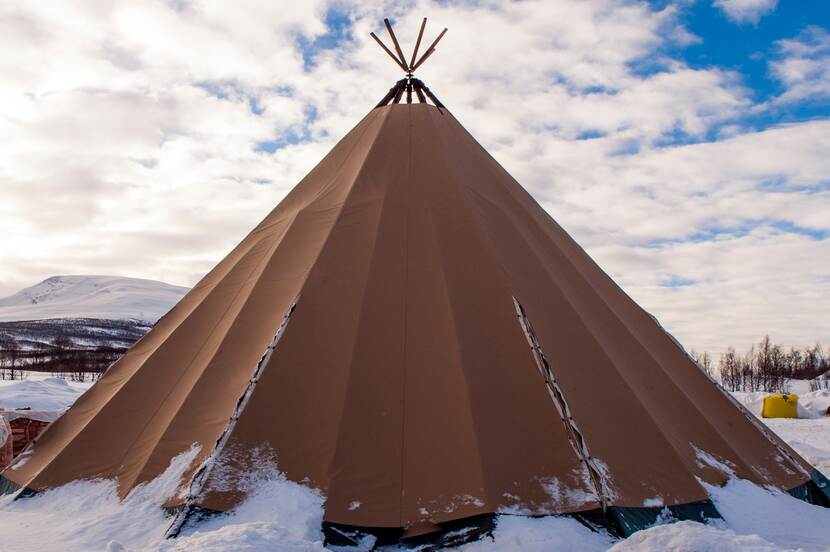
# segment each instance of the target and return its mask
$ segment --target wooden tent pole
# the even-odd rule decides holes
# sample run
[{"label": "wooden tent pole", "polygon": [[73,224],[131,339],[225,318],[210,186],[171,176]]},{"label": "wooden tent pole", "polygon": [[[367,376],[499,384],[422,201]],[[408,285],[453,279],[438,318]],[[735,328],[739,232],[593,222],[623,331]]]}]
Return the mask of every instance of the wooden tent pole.
[{"label": "wooden tent pole", "polygon": [[406,68],[406,61],[391,25],[388,19],[384,18],[384,22],[388,32],[391,38],[396,51],[399,57],[400,61],[399,65]]},{"label": "wooden tent pole", "polygon": [[398,90],[401,86],[405,85],[406,79],[402,79],[396,83],[376,106],[377,107],[382,107],[388,104],[395,96]]},{"label": "wooden tent pole", "polygon": [[424,17],[422,22],[416,42],[411,58],[409,65],[410,71],[412,71],[414,66],[417,55],[418,50],[422,39],[426,23],[428,18]]},{"label": "wooden tent pole", "polygon": [[415,71],[434,51],[435,47],[449,29],[445,28],[430,46],[425,53],[416,64],[412,67],[411,71]]},{"label": "wooden tent pole", "polygon": [[427,103],[427,101],[422,90],[422,87],[420,83],[417,79],[413,79],[413,85],[416,93],[418,97],[420,103]]},{"label": "wooden tent pole", "polygon": [[395,62],[404,72],[409,72],[408,68],[391,52],[388,48],[377,36],[374,32],[371,32],[370,35]]},{"label": "wooden tent pole", "polygon": [[421,85],[425,94],[432,100],[436,107],[441,108],[445,107],[437,97],[432,93],[428,87],[426,87],[421,81]]},{"label": "wooden tent pole", "polygon": [[436,51],[436,46],[446,33],[448,29],[444,28],[417,61],[418,54],[425,30],[427,18],[423,18],[413,52],[408,65],[388,17],[384,19],[384,23],[393,43],[397,55],[386,46],[373,31],[370,35],[395,63],[406,73],[406,77],[395,84],[383,98],[376,107],[383,107],[391,103],[398,104],[406,94],[406,103],[411,104],[413,100],[413,90],[420,103],[428,104],[427,98],[443,113],[444,106],[422,81],[414,77],[412,73],[428,59]]},{"label": "wooden tent pole", "polygon": [[403,85],[399,84],[393,101],[396,105],[399,103],[404,92],[406,88],[406,84],[404,83]]}]

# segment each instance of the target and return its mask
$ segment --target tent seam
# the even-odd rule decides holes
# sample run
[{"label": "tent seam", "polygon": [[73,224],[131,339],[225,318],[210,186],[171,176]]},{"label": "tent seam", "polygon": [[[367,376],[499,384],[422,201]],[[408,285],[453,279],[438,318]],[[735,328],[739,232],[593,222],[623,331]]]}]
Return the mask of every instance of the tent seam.
[{"label": "tent seam", "polygon": [[406,190],[404,233],[404,289],[402,362],[401,393],[402,406],[401,411],[401,438],[400,453],[401,457],[399,479],[400,488],[399,493],[399,525],[403,527],[403,509],[405,461],[404,450],[405,452],[406,408],[407,354],[408,330],[408,295],[409,285],[408,281],[409,269],[409,238],[410,188],[412,184],[412,108],[410,103],[407,107],[408,123],[408,139],[409,145]]},{"label": "tent seam", "polygon": [[[37,477],[55,461],[70,443],[74,441],[86,428],[91,420],[107,407],[112,401],[123,389],[129,382],[132,377],[132,375],[128,380],[123,383],[119,388],[107,401],[101,408],[97,410],[95,415],[91,416],[83,428],[79,429],[72,438],[67,441],[61,449],[61,451],[40,470],[38,474],[29,479],[29,481],[27,484],[32,482]],[[348,154],[344,155],[343,159],[337,169],[329,180],[329,183],[335,179],[339,174],[343,166],[350,157],[355,148],[360,142],[359,136],[354,142],[351,147]],[[139,433],[139,437],[141,435],[160,409],[161,407],[160,405],[153,414],[149,417],[148,421]],[[132,447],[138,439],[137,437],[130,446],[126,447],[126,451],[117,465],[121,465]],[[313,201],[312,199],[308,204],[297,210],[294,220],[299,216],[301,212],[307,208]],[[181,375],[171,387],[171,391],[166,395],[168,396],[177,383],[178,383],[187,371],[187,368]],[[216,328],[219,324],[224,316],[224,313],[216,323],[211,331],[211,335]],[[366,127],[361,132],[360,136],[366,133],[367,129],[370,127],[371,121],[368,121]],[[191,360],[189,366],[197,356],[204,346],[204,342],[202,346],[196,353]],[[207,296],[207,294],[200,303],[196,305],[191,313],[197,309],[202,303]],[[252,235],[259,230],[265,230],[261,228],[259,229],[255,229],[248,235]],[[231,301],[231,306],[238,295],[239,291]],[[149,357],[140,364],[144,365],[148,361],[150,357]],[[324,248],[327,241],[327,239],[321,247],[321,252]],[[253,244],[248,250],[249,251],[254,248],[257,244]],[[258,265],[251,270],[251,274],[255,271],[259,265]],[[259,243],[268,236],[259,239],[256,243]],[[162,404],[166,401],[166,397],[159,403]],[[302,289],[305,283],[305,279],[300,288]],[[377,117],[373,115],[372,120],[373,120]],[[138,373],[138,369],[132,374]],[[225,313],[230,309],[230,304],[228,308]],[[154,355],[157,351],[157,350],[152,352]],[[236,264],[235,262],[233,266],[234,266],[238,263],[238,259]],[[240,290],[244,286],[240,286]],[[318,196],[315,196],[315,201]],[[343,203],[345,205],[345,198]],[[310,265],[313,266],[314,262]],[[232,270],[232,266],[229,270]],[[239,258],[241,259],[244,255]],[[342,211],[342,204],[341,209]],[[307,274],[306,279],[307,281]],[[339,221],[339,215],[338,218]],[[318,256],[319,259],[319,253]]]},{"label": "tent seam", "polygon": [[[315,267],[325,252],[332,236],[337,228],[342,217],[343,212],[351,197],[358,181],[359,181],[365,169],[366,163],[388,120],[390,111],[388,110],[376,109],[371,112],[375,118],[383,117],[369,147],[367,148],[365,156],[357,172],[351,182],[351,186],[340,204],[340,209],[325,238],[313,262],[309,264],[309,269],[306,273],[305,277],[299,288],[298,294],[302,295],[305,291],[306,286]],[[351,153],[343,159],[344,160],[331,180],[333,181],[336,177],[346,160],[350,157]],[[341,415],[339,418],[342,422],[342,413],[345,408],[345,404],[341,409]],[[355,147],[361,140],[356,140]]]},{"label": "tent seam", "polygon": [[607,479],[604,473],[596,464],[595,460],[590,453],[584,434],[579,428],[573,418],[565,396],[558,383],[552,368],[546,358],[530,321],[519,300],[514,295],[513,299],[519,323],[530,347],[537,367],[544,379],[553,403],[556,407],[567,433],[569,441],[575,452],[587,469],[594,488],[595,493],[601,504],[603,512],[607,510],[611,493]]},{"label": "tent seam", "polygon": [[[340,204],[340,209],[316,255],[313,262],[309,263],[309,268],[306,272],[304,277],[298,287],[297,297],[301,296],[304,292],[309,279],[314,267],[317,263],[324,252],[336,227],[341,219],[343,211],[352,193],[355,184],[362,172],[365,161],[365,157],[363,163],[355,176],[351,187]],[[329,184],[335,180],[340,173],[343,166],[350,157],[356,147],[360,142],[360,138],[366,133],[372,122],[378,116],[373,109],[371,113],[373,116],[354,143],[348,154],[346,154],[337,169],[329,180]],[[304,206],[298,210],[296,218],[319,198],[319,193]],[[373,140],[373,145],[387,120],[383,119]],[[367,150],[366,157],[370,154],[372,147],[370,146]],[[233,435],[231,431],[229,438]],[[263,366],[263,370],[268,366]]]},{"label": "tent seam", "polygon": [[[448,282],[444,263],[440,263],[442,267],[441,274],[445,292],[450,319],[452,323],[454,339],[453,353],[459,362],[459,370],[464,382],[464,390],[467,401],[467,412],[472,423],[472,436],[475,441],[475,447],[479,470],[482,482],[485,486],[485,496],[492,502],[497,502],[492,499],[485,473],[483,458],[479,442],[479,433],[475,421],[475,416],[472,407],[471,395],[469,386],[467,373],[464,369],[464,358],[461,352],[460,340],[457,321],[456,310],[453,305],[452,296]],[[435,216],[430,208],[430,218],[433,228],[435,228]],[[437,242],[438,233],[436,230],[435,234]]]},{"label": "tent seam", "polygon": [[[328,472],[331,473],[331,464],[337,456],[338,452],[341,448],[341,430],[344,419],[344,413],[346,410],[346,404],[352,384],[353,374],[353,368],[355,361],[356,344],[359,333],[359,321],[363,319],[366,303],[365,301],[371,277],[371,269],[375,260],[379,236],[383,218],[384,208],[388,196],[388,192],[384,192],[378,213],[377,222],[374,229],[372,245],[372,251],[367,263],[367,267],[366,276],[363,283],[359,304],[359,309],[357,315],[358,324],[355,333],[355,339],[353,339],[348,362],[349,374],[344,386],[343,397],[343,402],[338,419],[338,436],[336,441],[333,455],[328,467]],[[355,184],[362,174],[362,168],[355,179]],[[379,129],[378,136],[380,133],[381,129]]]},{"label": "tent seam", "polygon": [[[157,348],[149,353],[136,369],[101,406],[67,442],[62,446],[60,451],[35,475],[29,479],[29,484],[38,477],[54,462],[61,456],[68,446],[83,433],[94,418],[101,414],[124,389],[141,369],[159,350],[167,340],[181,325],[188,317],[202,305],[207,297],[207,293],[193,308],[183,320],[177,325]],[[172,386],[170,390],[161,401],[158,408],[151,414],[143,428],[138,432],[138,436],[126,449],[124,454],[115,465],[121,467],[130,450],[136,443],[163,405],[177,384],[189,369],[186,368]],[[204,347],[204,342],[195,354],[194,359]],[[219,321],[230,308],[229,304]],[[232,304],[238,295],[238,291],[230,303]],[[219,323],[218,321],[211,331],[211,335]],[[193,358],[187,365],[192,364]],[[253,244],[249,250],[257,245]],[[255,266],[251,272],[256,271]]]},{"label": "tent seam", "polygon": [[[741,459],[748,469],[755,473],[761,480],[768,481],[769,477],[757,469],[738,449],[733,446],[717,425],[711,422],[691,398],[683,387],[677,383],[671,373],[664,368],[662,363],[655,357],[650,348],[645,345],[638,335],[631,331],[628,326],[618,313],[609,303],[603,295],[588,279],[584,278],[592,290],[625,333],[630,336],[637,345],[654,363],[666,377],[673,387],[700,413],[701,417],[720,439],[724,446],[733,452],[737,458]],[[688,354],[682,346],[656,322],[656,318],[637,305],[663,333],[670,337],[674,345],[688,358]],[[667,435],[667,431],[663,429],[658,417],[653,414],[650,407],[644,405],[644,409],[663,435]],[[582,271],[578,268],[568,254],[563,250],[562,255],[577,274],[583,275]],[[600,270],[602,274],[616,286],[618,291],[625,293],[591,258],[593,265]],[[670,439],[666,438],[666,442],[677,452],[681,462],[685,465],[681,452]],[[770,439],[766,431],[761,432],[778,450],[782,449],[775,442]],[[792,462],[792,454],[786,454],[787,458]],[[690,476],[696,477],[695,473],[689,469]],[[796,464],[796,469],[803,471],[801,466]],[[596,332],[591,333],[595,335],[600,335]],[[622,373],[617,370],[622,378]],[[626,293],[626,299],[630,299]],[[611,355],[605,354],[611,359]],[[578,312],[575,307],[574,312]]]},{"label": "tent seam", "polygon": [[[233,307],[248,283],[253,277],[258,281],[267,265],[267,261],[282,241],[278,240],[273,246],[269,247],[266,253],[251,270],[239,287],[222,314],[213,326],[207,337],[189,361],[186,368],[182,371],[152,414],[148,418],[138,435],[126,449],[124,454],[118,463],[119,467],[129,455],[133,447],[142,437],[155,418],[170,398],[178,385],[188,373],[196,360],[207,346],[208,342]],[[248,301],[244,301],[237,310],[230,324],[231,326]],[[201,369],[201,375],[215,356],[215,352]],[[152,454],[152,449],[145,458],[143,464],[147,462]],[[132,485],[143,467],[137,472],[131,482]],[[190,389],[199,382],[198,375]],[[176,417],[174,413],[167,425]],[[221,340],[215,349],[218,350],[221,346]],[[176,410],[178,412],[182,405],[183,401]],[[259,272],[258,276],[254,277],[255,272]],[[163,437],[164,431],[158,438]],[[264,236],[261,240],[268,238]]]},{"label": "tent seam", "polygon": [[[650,411],[645,407],[643,407],[644,412],[646,412],[649,418],[651,418],[654,425],[657,429],[664,437],[664,439],[674,452],[680,464],[681,465],[685,466],[686,464],[676,448],[665,436],[665,433],[662,427],[658,425]],[[547,267],[544,262],[542,262],[536,247],[532,245],[532,241],[528,240],[528,246],[538,260],[541,267],[544,271],[556,281],[560,280],[554,276]],[[615,371],[620,375],[620,378],[623,382],[630,390],[632,394],[634,394],[633,390],[624,379],[620,373],[619,369],[613,361],[611,356],[608,353],[603,344],[597,341],[603,351],[604,356],[608,359],[610,365],[614,367]],[[567,294],[563,292],[561,294],[563,298],[580,321],[584,327],[588,328],[589,326],[584,318],[580,315],[578,310],[574,306]],[[511,181],[516,182],[498,162],[488,154],[489,158],[493,160],[499,168]],[[497,260],[495,262],[501,267],[507,281],[510,281],[509,272],[503,264]],[[491,239],[486,229],[482,229],[482,233],[485,240],[490,243]],[[476,140],[464,129],[464,131],[468,137],[472,138],[475,144],[477,144],[480,148],[486,152]],[[564,252],[562,254],[573,267],[573,264]],[[690,476],[694,477],[694,473],[689,472],[688,468],[686,469]],[[622,324],[614,311],[613,313],[616,319]],[[471,147],[472,146],[466,145],[468,152]],[[638,345],[642,346],[641,342],[637,341]],[[701,490],[705,493],[705,488],[704,490],[701,485]],[[463,129],[461,124],[457,125]],[[494,259],[498,259],[497,258],[494,254]],[[544,229],[540,230],[544,233]],[[519,188],[523,190],[520,185]],[[525,233],[518,230],[523,234]],[[605,306],[610,309],[607,305]]]},{"label": "tent seam", "polygon": [[255,366],[253,373],[237,402],[235,408],[215,443],[210,455],[203,462],[190,481],[189,492],[183,507],[166,531],[166,536],[176,536],[186,521],[194,502],[202,492],[203,486],[209,476],[216,461],[229,440],[235,426],[251,397],[260,377],[282,337],[299,300],[299,295],[292,302],[284,316],[271,341]]},{"label": "tent seam", "polygon": [[[254,281],[250,288],[248,296],[239,307],[229,323],[228,330],[222,337],[214,352],[211,356],[209,361],[202,366],[201,370],[195,378],[190,390],[191,391],[198,385],[202,377],[219,351],[226,343],[228,334],[237,321],[240,316],[250,302],[250,294],[256,288],[264,274],[273,255],[288,234],[295,221],[299,218],[301,211],[297,211],[294,215],[293,219],[283,234],[269,249],[267,253],[244,282],[246,283],[253,279]],[[138,480],[144,469],[171,425],[187,402],[187,395],[178,406],[174,414],[170,417],[163,430],[155,441],[153,447],[146,456],[140,467],[136,470],[135,474],[130,483],[130,487]],[[226,316],[231,309],[232,304],[236,301],[244,286],[243,283],[228,308],[222,316]],[[188,367],[194,363],[201,350],[193,357]],[[211,335],[219,324],[217,323],[216,327],[212,330]],[[181,380],[177,380],[173,387],[177,384]],[[136,442],[140,439],[141,433],[136,440]],[[259,269],[258,274],[252,274]],[[151,419],[147,425],[151,424]],[[159,408],[154,415],[158,413]]]},{"label": "tent seam", "polygon": [[[504,268],[496,261],[492,250],[489,245],[475,216],[469,213],[468,219],[472,228],[477,230],[476,234],[486,255],[492,263],[502,274],[502,287],[506,290],[510,289]],[[461,373],[464,379],[467,396],[470,397],[467,371],[464,368],[465,364],[461,352],[460,341],[458,337],[455,308],[452,301],[452,294],[447,283],[445,266],[442,262],[442,273],[448,298],[448,303],[456,332],[455,342],[460,361]],[[473,429],[475,436],[477,454],[483,482],[485,486],[485,494],[491,502],[499,502],[491,497],[491,490],[479,444],[479,428],[473,423]],[[447,148],[439,148],[438,150],[443,159],[444,164],[449,170],[452,182],[457,183],[458,179],[454,169],[444,152]],[[472,212],[464,192],[460,190],[457,195],[460,201],[465,207],[465,211]],[[435,116],[428,112],[429,121],[436,127]],[[446,143],[441,133],[435,132],[442,142]],[[447,125],[447,119],[440,118],[441,124]],[[475,417],[470,406],[471,419],[475,422]],[[435,218],[430,209],[431,218],[434,227]]]}]

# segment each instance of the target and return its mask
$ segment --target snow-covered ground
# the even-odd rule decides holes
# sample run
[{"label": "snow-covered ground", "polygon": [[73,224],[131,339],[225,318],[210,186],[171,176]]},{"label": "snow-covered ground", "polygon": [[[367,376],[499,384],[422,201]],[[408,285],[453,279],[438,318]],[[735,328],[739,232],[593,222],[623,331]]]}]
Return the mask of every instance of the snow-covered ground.
[{"label": "snow-covered ground", "polygon": [[54,276],[5,298],[0,298],[0,321],[22,321],[46,319],[76,319],[81,318],[123,320],[138,320],[153,323],[177,303],[189,289],[157,281],[125,277],[73,275],[69,276]]},{"label": "snow-covered ground", "polygon": [[[798,405],[798,419],[760,419],[806,459],[830,477],[830,417],[823,416],[830,405],[830,390],[809,391],[809,383],[805,381],[791,381],[791,391],[799,396]],[[763,398],[769,394],[760,392],[749,393],[735,392],[733,396],[753,413],[760,417],[763,405]]]},{"label": "snow-covered ground", "polygon": [[72,405],[82,393],[92,385],[92,381],[76,382],[42,373],[31,372],[25,374],[27,378],[20,380],[0,380],[0,408],[12,409],[27,408],[37,411],[61,411]]},{"label": "snow-covered ground", "polygon": [[[165,540],[163,536],[171,521],[158,506],[175,490],[180,476],[196,452],[191,451],[174,460],[166,472],[156,480],[135,489],[124,501],[117,501],[115,486],[109,481],[78,482],[23,500],[13,501],[8,497],[0,498],[0,550],[12,552],[76,552],[92,550],[149,552],[290,551],[324,551],[320,526],[325,498],[307,487],[287,480],[275,469],[258,474],[258,480],[249,483],[257,490],[236,510],[186,531],[177,539]],[[691,522],[663,523],[621,541],[590,530],[571,518],[529,518],[501,515],[492,537],[460,547],[461,552],[542,551],[698,551],[811,551],[830,550],[830,509],[813,506],[781,493],[770,492],[745,481],[733,480],[724,487],[710,487],[708,491],[725,520],[707,525]],[[67,407],[88,385],[38,377],[20,382],[0,382],[0,406]],[[763,421],[830,477],[830,418]],[[744,396],[737,395],[738,400],[752,402]]]},{"label": "snow-covered ground", "polygon": [[826,418],[805,420],[799,419],[764,419],[765,424],[772,429],[800,454],[807,460],[830,478],[830,416]]}]

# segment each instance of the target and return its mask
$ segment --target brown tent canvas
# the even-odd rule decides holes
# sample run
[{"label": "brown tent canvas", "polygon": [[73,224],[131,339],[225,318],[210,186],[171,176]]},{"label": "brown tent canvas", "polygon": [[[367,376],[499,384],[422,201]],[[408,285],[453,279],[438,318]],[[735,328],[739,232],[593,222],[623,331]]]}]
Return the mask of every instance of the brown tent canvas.
[{"label": "brown tent canvas", "polygon": [[37,493],[80,478],[114,478],[122,494],[162,473],[174,457],[196,446],[198,454],[165,507],[224,512],[246,499],[244,479],[273,463],[290,479],[318,488],[325,496],[326,527],[391,532],[397,538],[427,533],[499,512],[535,515],[573,514],[605,524],[623,535],[650,524],[664,505],[683,520],[718,516],[701,483],[722,484],[729,474],[827,504],[826,479],[780,439],[768,431],[707,377],[651,316],[631,300],[501,166],[475,140],[447,110],[427,103],[399,101],[415,79],[408,81],[358,123],[276,208],[167,315],[32,445],[2,476],[6,492]]}]

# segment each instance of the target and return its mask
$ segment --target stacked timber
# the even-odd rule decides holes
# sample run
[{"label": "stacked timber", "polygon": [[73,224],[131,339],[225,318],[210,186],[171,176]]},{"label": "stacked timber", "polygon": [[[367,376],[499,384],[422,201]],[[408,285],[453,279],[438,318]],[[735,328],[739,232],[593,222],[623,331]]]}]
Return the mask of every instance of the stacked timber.
[{"label": "stacked timber", "polygon": [[33,411],[29,409],[6,410],[0,408],[0,471],[7,466],[33,441],[58,417],[59,412],[41,411]]}]

